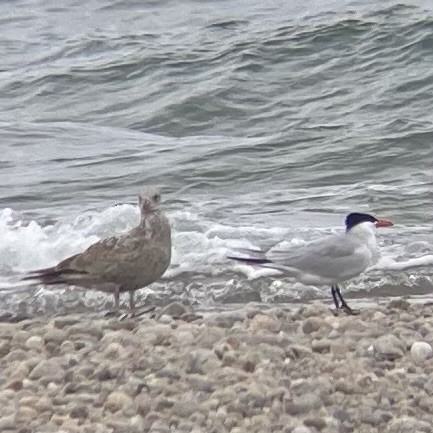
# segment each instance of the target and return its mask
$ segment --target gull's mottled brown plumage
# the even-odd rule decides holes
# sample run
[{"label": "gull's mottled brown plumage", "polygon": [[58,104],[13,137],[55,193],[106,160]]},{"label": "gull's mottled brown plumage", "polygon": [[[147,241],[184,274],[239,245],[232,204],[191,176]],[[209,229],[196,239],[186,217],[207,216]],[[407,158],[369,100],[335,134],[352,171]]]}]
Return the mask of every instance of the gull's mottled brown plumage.
[{"label": "gull's mottled brown plumage", "polygon": [[37,280],[46,285],[59,284],[68,284],[114,293],[116,310],[119,308],[119,297],[121,292],[129,291],[130,297],[130,307],[133,315],[135,311],[134,295],[135,291],[156,281],[162,276],[170,264],[171,254],[171,232],[169,222],[160,209],[161,196],[158,187],[148,187],[139,194],[140,223],[126,234],[102,240],[92,245],[85,251],[70,257],[62,261],[54,267],[38,270],[31,273],[25,280]]}]

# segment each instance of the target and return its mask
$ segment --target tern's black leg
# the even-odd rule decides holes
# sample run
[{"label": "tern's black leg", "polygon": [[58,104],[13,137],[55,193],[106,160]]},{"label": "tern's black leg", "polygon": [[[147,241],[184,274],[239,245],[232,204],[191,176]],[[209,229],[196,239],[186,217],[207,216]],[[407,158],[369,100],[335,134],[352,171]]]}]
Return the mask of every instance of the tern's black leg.
[{"label": "tern's black leg", "polygon": [[331,287],[331,291],[334,302],[337,310],[339,309],[339,304],[336,292],[336,287],[338,286],[332,285]]},{"label": "tern's black leg", "polygon": [[335,292],[338,296],[341,302],[341,306],[346,312],[347,313],[353,315],[358,314],[360,313],[355,310],[354,310],[350,307],[348,305],[344,299],[342,295],[338,286],[337,284],[335,287]]}]

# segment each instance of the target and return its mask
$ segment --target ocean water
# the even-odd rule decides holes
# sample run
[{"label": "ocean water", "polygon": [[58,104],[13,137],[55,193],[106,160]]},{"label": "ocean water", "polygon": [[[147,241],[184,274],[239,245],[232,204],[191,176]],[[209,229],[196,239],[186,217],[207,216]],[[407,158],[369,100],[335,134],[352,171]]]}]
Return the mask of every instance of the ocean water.
[{"label": "ocean water", "polygon": [[290,1],[148,1],[68,0],[61,2],[36,0],[18,1],[0,2],[0,42],[3,50],[0,77],[0,298],[2,309],[34,314],[83,308],[106,308],[112,297],[67,286],[57,290],[19,285],[17,280],[28,270],[51,265],[102,238],[128,230],[137,222],[136,195],[143,185],[154,183],[163,186],[164,206],[173,226],[173,261],[163,280],[139,292],[141,302],[168,302],[175,299],[194,305],[208,306],[239,302],[288,302],[329,297],[329,288],[308,286],[226,260],[227,253],[238,246],[266,246],[284,239],[295,244],[342,230],[345,215],[351,211],[365,211],[394,220],[395,227],[378,233],[383,257],[377,266],[347,284],[346,292],[358,296],[429,295],[433,290],[433,4],[429,1]]}]

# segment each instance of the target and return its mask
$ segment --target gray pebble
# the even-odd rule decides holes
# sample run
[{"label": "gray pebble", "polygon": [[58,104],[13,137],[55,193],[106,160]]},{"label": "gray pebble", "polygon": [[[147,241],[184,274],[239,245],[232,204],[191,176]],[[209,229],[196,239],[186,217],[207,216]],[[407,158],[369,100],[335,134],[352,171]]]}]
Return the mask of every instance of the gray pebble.
[{"label": "gray pebble", "polygon": [[313,340],[311,344],[312,350],[313,352],[322,353],[329,353],[332,342],[330,340],[322,339],[320,340]]},{"label": "gray pebble", "polygon": [[26,347],[29,349],[33,349],[37,351],[42,351],[44,348],[44,343],[43,339],[39,336],[36,336],[36,335],[29,338],[28,338],[25,344],[25,348]]},{"label": "gray pebble", "polygon": [[157,319],[161,321],[162,317],[163,316],[167,316],[170,318],[177,319],[181,318],[181,316],[189,312],[187,308],[183,304],[176,302],[174,302],[161,309],[157,316]]},{"label": "gray pebble", "polygon": [[45,343],[52,342],[56,344],[57,345],[61,345],[66,339],[67,341],[67,333],[60,329],[56,329],[55,328],[48,330],[44,335],[44,337]]},{"label": "gray pebble", "polygon": [[55,328],[62,329],[66,327],[69,327],[76,324],[80,323],[83,319],[79,316],[75,316],[71,315],[70,316],[66,316],[60,317],[54,319],[53,324]]},{"label": "gray pebble", "polygon": [[214,352],[209,350],[203,349],[196,349],[189,354],[186,372],[189,373],[204,374],[212,372],[219,368],[221,364],[217,358]]},{"label": "gray pebble", "polygon": [[313,393],[302,395],[294,399],[290,402],[285,403],[286,412],[293,416],[303,414],[305,414],[314,409],[317,410],[323,405],[320,399],[317,395]]},{"label": "gray pebble", "polygon": [[89,416],[89,412],[87,407],[85,406],[77,406],[73,408],[72,408],[70,412],[70,417],[73,418],[86,418]]},{"label": "gray pebble", "polygon": [[380,337],[375,340],[373,344],[373,351],[375,358],[379,360],[386,360],[393,361],[404,356],[405,346],[403,342],[393,334],[388,334]]},{"label": "gray pebble", "polygon": [[410,416],[406,416],[391,420],[388,424],[387,429],[387,433],[402,433],[415,432],[432,433],[432,425],[429,423]]},{"label": "gray pebble", "polygon": [[10,352],[11,346],[9,341],[7,340],[1,340],[0,343],[0,358],[4,357],[6,355]]},{"label": "gray pebble", "polygon": [[302,329],[303,333],[307,335],[318,331],[322,328],[326,326],[327,327],[326,323],[325,322],[322,318],[318,317],[310,317],[303,322]]},{"label": "gray pebble", "polygon": [[43,377],[52,382],[60,382],[64,379],[65,375],[65,371],[63,367],[57,361],[48,359],[50,360],[43,360],[38,363],[30,373],[29,378],[33,380],[38,380]]}]

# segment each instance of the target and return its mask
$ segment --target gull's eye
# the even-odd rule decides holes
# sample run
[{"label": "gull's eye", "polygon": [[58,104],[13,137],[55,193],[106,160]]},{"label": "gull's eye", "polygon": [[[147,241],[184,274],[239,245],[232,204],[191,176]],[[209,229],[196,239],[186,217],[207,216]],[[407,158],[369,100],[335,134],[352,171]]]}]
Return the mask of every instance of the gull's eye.
[{"label": "gull's eye", "polygon": [[159,194],[155,194],[153,197],[153,199],[155,202],[159,202],[161,198]]}]

